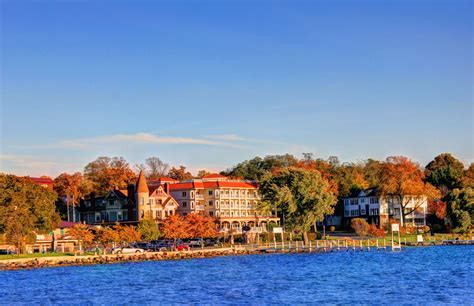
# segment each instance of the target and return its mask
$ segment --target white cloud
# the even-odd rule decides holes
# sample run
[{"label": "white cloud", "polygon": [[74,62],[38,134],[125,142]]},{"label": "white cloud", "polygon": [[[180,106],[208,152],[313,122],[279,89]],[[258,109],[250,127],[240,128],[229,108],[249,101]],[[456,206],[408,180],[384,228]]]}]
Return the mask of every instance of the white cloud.
[{"label": "white cloud", "polygon": [[29,155],[0,154],[0,172],[7,173],[13,173],[17,175],[28,175],[32,176],[51,175],[56,175],[62,172],[73,172],[81,169],[81,164],[76,163],[53,161],[47,159],[47,158]]},{"label": "white cloud", "polygon": [[93,137],[81,138],[66,140],[62,140],[55,143],[40,145],[33,145],[27,147],[40,148],[50,148],[73,149],[89,149],[92,147],[107,145],[130,145],[134,144],[153,145],[171,144],[178,145],[198,145],[217,146],[237,148],[241,148],[241,145],[233,143],[237,141],[240,137],[236,135],[232,135],[232,137],[216,138],[215,140],[203,138],[181,137],[174,137],[162,136],[150,133],[136,133],[132,134],[122,134],[108,135]]},{"label": "white cloud", "polygon": [[228,141],[248,141],[248,139],[244,138],[234,134],[219,134],[215,135],[210,135],[206,136],[206,138],[219,140]]}]

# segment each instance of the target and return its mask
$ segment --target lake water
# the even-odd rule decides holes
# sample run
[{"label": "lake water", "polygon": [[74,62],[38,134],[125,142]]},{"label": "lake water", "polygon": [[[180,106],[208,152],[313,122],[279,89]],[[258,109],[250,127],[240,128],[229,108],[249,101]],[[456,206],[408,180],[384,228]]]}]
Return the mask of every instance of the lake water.
[{"label": "lake water", "polygon": [[238,256],[174,261],[163,261],[72,267],[48,268],[43,269],[0,272],[0,298],[2,304],[21,303],[63,304],[68,303],[120,304],[135,303],[232,303],[236,304],[287,303],[332,303],[343,304],[354,303],[377,304],[383,303],[428,304],[439,303],[474,304],[474,246],[441,246],[437,247],[404,248],[401,252],[378,251],[364,252],[338,252],[322,254],[281,254]]}]

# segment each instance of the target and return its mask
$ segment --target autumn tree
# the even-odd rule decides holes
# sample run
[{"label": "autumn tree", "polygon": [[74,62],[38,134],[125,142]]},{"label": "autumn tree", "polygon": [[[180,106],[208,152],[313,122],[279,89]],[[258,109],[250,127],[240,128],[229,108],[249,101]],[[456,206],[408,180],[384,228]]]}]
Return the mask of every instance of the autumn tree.
[{"label": "autumn tree", "polygon": [[214,218],[200,215],[198,214],[189,214],[185,217],[185,221],[187,225],[187,230],[190,238],[201,238],[201,247],[204,247],[203,238],[214,238],[218,236],[218,231],[216,225],[216,221]]},{"label": "autumn tree", "polygon": [[51,191],[36,184],[28,178],[22,178],[12,175],[0,174],[0,232],[5,233],[8,242],[15,244],[20,252],[24,252],[27,244],[35,241],[36,233],[49,232],[60,224],[60,218],[55,209],[55,201],[58,195],[53,191]]},{"label": "autumn tree", "polygon": [[428,200],[440,199],[440,192],[432,185],[424,181],[424,173],[419,166],[407,158],[402,156],[397,156],[393,157],[388,157],[383,164],[381,188],[382,195],[390,197],[400,204],[400,210],[402,225],[405,224],[405,218],[414,212],[420,210],[421,206]]},{"label": "autumn tree", "polygon": [[145,172],[148,179],[158,179],[158,178],[166,176],[167,173],[169,169],[169,164],[163,162],[160,158],[156,157],[150,157],[145,160],[145,167],[146,171]]},{"label": "autumn tree", "polygon": [[94,240],[94,235],[90,229],[87,225],[78,223],[68,230],[68,236],[69,236],[77,240],[78,240],[80,245],[83,250],[86,249],[91,246]]},{"label": "autumn tree", "polygon": [[168,173],[168,177],[180,181],[189,180],[193,178],[193,176],[190,172],[186,171],[186,167],[182,166],[179,166],[179,168],[172,167],[169,171]]},{"label": "autumn tree", "polygon": [[145,241],[150,241],[159,239],[162,235],[160,231],[158,226],[153,218],[147,217],[140,220],[137,230],[141,233],[141,235]]},{"label": "autumn tree", "polygon": [[457,159],[448,153],[444,153],[437,156],[426,166],[425,171],[426,181],[436,187],[441,191],[443,195],[447,194],[452,189],[461,187],[464,174],[464,165]]},{"label": "autumn tree", "polygon": [[89,163],[84,169],[84,175],[85,179],[90,180],[92,183],[94,190],[100,194],[106,194],[108,191],[116,188],[123,189],[127,188],[127,185],[135,181],[136,176],[124,158],[120,157],[115,157],[111,158],[107,157],[99,157],[94,161]]},{"label": "autumn tree", "polygon": [[117,224],[113,226],[113,230],[116,231],[117,235],[117,242],[123,245],[129,244],[135,242],[140,241],[141,237],[141,233],[134,228],[133,226]]},{"label": "autumn tree", "polygon": [[276,209],[282,217],[284,227],[288,230],[298,230],[302,232],[306,245],[308,242],[308,237],[307,233],[315,222],[323,220],[325,216],[333,213],[336,202],[336,197],[330,190],[329,182],[323,179],[319,171],[292,167],[288,168],[282,168],[276,173],[267,173],[261,181],[259,192],[261,196],[261,200],[257,203],[257,211],[263,214],[269,214]]},{"label": "autumn tree", "polygon": [[79,202],[81,197],[88,191],[87,184],[83,182],[83,178],[81,172],[77,172],[73,174],[63,173],[54,179],[53,183],[53,187],[54,191],[58,194],[58,208],[61,213],[63,218],[69,221],[70,219],[70,211],[69,206],[73,207],[73,216],[72,220],[75,221],[75,212],[74,207],[76,207]]},{"label": "autumn tree", "polygon": [[199,178],[202,178],[206,176],[211,174],[211,173],[205,170],[199,170],[197,174],[198,179]]},{"label": "autumn tree", "polygon": [[117,231],[112,228],[108,227],[105,227],[98,229],[95,236],[95,242],[97,242],[100,246],[101,244],[104,248],[108,248],[110,247],[114,244],[120,242],[120,238]]},{"label": "autumn tree", "polygon": [[470,188],[474,189],[474,162],[472,163],[471,163],[469,167],[465,170],[463,180],[463,187],[467,188],[468,187],[472,187]]},{"label": "autumn tree", "polygon": [[188,223],[179,215],[174,214],[170,216],[164,220],[162,227],[162,231],[165,237],[169,239],[173,239],[175,247],[177,239],[185,239],[190,237],[188,230]]}]

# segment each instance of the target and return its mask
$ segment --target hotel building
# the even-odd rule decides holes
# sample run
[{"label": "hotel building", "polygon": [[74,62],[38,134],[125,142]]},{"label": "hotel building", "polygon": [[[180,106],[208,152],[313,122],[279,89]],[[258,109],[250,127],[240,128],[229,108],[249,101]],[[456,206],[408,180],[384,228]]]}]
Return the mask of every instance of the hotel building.
[{"label": "hotel building", "polygon": [[169,187],[169,191],[171,195],[179,204],[177,212],[185,217],[188,214],[195,213],[217,218],[220,228],[224,231],[231,229],[235,232],[241,232],[243,227],[249,226],[252,232],[258,232],[265,231],[269,225],[276,226],[280,224],[280,219],[274,211],[271,215],[260,215],[255,211],[256,204],[259,199],[258,190],[258,185],[252,181],[232,180],[225,176],[217,174],[211,174],[200,179],[196,179],[175,183],[166,183]]},{"label": "hotel building", "polygon": [[403,224],[401,213],[402,207],[398,198],[393,196],[382,196],[375,187],[369,189],[363,190],[343,199],[344,207],[344,215],[345,225],[350,226],[352,218],[362,218],[373,224],[383,225],[389,221],[389,219],[399,220],[402,226],[409,224],[415,226],[422,226],[426,225],[427,206],[427,196],[404,196],[403,200],[406,204],[404,209],[410,211],[416,207],[414,211],[405,216],[405,224]]}]

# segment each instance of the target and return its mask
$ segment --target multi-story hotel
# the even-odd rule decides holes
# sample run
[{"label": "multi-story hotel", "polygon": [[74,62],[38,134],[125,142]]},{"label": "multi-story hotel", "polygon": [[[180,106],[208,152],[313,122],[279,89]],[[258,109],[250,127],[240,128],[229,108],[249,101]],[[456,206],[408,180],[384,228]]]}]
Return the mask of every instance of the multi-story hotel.
[{"label": "multi-story hotel", "polygon": [[401,216],[402,208],[400,201],[398,197],[390,196],[382,196],[375,187],[369,189],[363,190],[343,199],[344,207],[344,215],[345,223],[348,227],[353,218],[361,218],[365,219],[370,223],[379,225],[383,225],[389,221],[389,219],[394,219],[400,221],[401,225],[405,225],[410,224],[414,226],[421,226],[426,225],[427,203],[427,197],[411,196],[404,196],[403,199],[405,206],[405,210],[411,211],[416,208],[413,212],[405,216],[404,224]]},{"label": "multi-story hotel", "polygon": [[91,224],[103,223],[124,222],[135,223],[146,217],[150,217],[154,219],[158,222],[175,213],[178,207],[178,203],[164,190],[168,186],[161,183],[166,182],[168,183],[176,181],[164,179],[147,183],[146,179],[142,171],[136,184],[130,184],[126,190],[110,190],[106,196],[99,197],[95,197],[93,193],[87,198],[81,201],[79,208],[81,221]]},{"label": "multi-story hotel", "polygon": [[225,231],[232,228],[234,232],[240,232],[243,227],[250,227],[252,231],[264,231],[270,223],[275,226],[280,224],[280,220],[275,211],[270,215],[261,215],[256,212],[255,208],[256,204],[259,199],[257,183],[250,181],[232,180],[227,177],[217,174],[212,174],[199,179],[195,179],[182,182],[165,184],[169,189],[170,194],[179,204],[177,212],[184,216],[191,213],[196,213],[214,217],[218,220],[220,228]]}]

